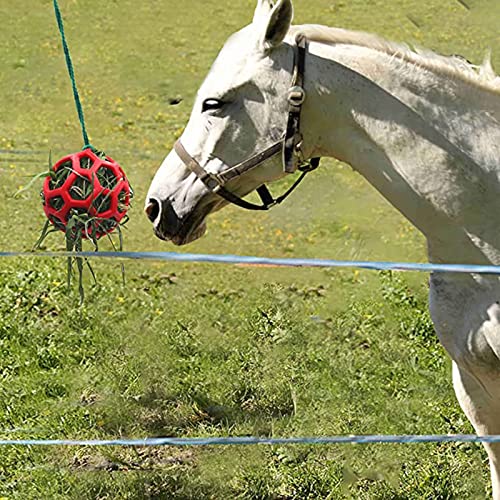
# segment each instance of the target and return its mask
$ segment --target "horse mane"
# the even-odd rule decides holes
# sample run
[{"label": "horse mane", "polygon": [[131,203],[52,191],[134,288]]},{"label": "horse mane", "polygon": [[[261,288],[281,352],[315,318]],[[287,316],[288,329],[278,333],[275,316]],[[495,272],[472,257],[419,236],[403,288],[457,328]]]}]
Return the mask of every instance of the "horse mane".
[{"label": "horse mane", "polygon": [[325,44],[340,44],[360,46],[382,52],[392,57],[398,58],[445,75],[461,79],[466,82],[473,84],[479,87],[500,94],[500,77],[495,72],[491,63],[491,53],[487,54],[482,65],[476,66],[459,56],[445,56],[429,50],[415,47],[414,49],[403,43],[396,43],[374,34],[358,31],[353,31],[344,29],[311,24],[292,26],[289,34],[295,36],[299,33],[304,34],[308,40]]}]

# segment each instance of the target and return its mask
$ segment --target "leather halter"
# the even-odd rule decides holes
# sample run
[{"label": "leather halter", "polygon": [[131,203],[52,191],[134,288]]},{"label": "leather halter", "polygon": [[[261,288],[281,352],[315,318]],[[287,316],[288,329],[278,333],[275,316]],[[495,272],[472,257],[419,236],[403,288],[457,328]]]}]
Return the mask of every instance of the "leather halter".
[{"label": "leather halter", "polygon": [[[308,172],[316,169],[319,165],[320,158],[304,160],[301,149],[302,143],[302,136],[300,129],[301,108],[306,98],[304,87],[305,60],[307,49],[307,39],[299,33],[295,39],[294,52],[294,66],[292,84],[288,93],[288,117],[286,131],[283,139],[261,152],[220,173],[211,173],[205,170],[194,157],[189,154],[179,140],[174,144],[174,149],[181,160],[205,185],[211,192],[215,193],[231,203],[249,210],[267,210],[285,200],[298,186]],[[224,186],[229,181],[257,167],[282,151],[282,160],[285,173],[293,173],[299,169],[302,173],[289,189],[282,195],[275,199],[265,185],[260,186],[257,191],[262,201],[262,205],[250,203],[227,190]]]}]

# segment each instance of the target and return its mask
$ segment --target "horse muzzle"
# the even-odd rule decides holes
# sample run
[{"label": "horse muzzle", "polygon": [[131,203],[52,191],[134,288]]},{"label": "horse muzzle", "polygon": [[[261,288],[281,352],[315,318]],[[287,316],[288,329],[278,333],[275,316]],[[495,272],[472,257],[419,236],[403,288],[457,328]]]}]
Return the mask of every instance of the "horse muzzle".
[{"label": "horse muzzle", "polygon": [[178,246],[187,244],[199,238],[205,234],[206,230],[206,225],[204,221],[206,214],[194,212],[184,219],[179,217],[175,211],[170,201],[160,201],[155,198],[148,198],[145,208],[145,211],[149,219],[154,224],[154,233],[160,239],[166,241],[170,241]]}]

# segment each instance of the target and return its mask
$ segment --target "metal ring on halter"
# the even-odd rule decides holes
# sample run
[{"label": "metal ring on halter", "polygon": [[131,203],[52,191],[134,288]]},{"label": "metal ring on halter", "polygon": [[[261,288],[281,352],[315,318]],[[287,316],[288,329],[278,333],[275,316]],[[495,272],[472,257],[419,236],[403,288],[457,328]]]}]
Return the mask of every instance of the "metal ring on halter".
[{"label": "metal ring on halter", "polygon": [[288,92],[288,102],[292,105],[298,107],[300,107],[305,101],[306,97],[306,93],[303,87],[299,86],[295,86],[291,87]]},{"label": "metal ring on halter", "polygon": [[208,174],[208,175],[203,181],[204,183],[211,191],[216,192],[222,185],[220,181],[212,174]]}]

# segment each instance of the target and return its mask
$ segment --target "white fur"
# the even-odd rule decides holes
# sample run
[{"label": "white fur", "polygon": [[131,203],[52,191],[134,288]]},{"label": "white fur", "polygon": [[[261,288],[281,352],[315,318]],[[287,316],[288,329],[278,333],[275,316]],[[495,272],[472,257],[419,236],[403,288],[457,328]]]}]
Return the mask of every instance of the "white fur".
[{"label": "white fur", "polygon": [[491,65],[491,54],[487,53],[482,65],[476,66],[457,56],[444,56],[423,48],[410,49],[408,45],[387,40],[375,34],[311,24],[291,27],[290,34],[302,33],[310,40],[326,44],[342,44],[370,48],[407,61],[413,64],[422,65],[437,72],[474,83],[492,91],[500,93],[500,78],[495,73]]},{"label": "white fur", "polygon": [[[311,40],[306,65],[306,84],[307,98],[303,112],[304,153],[309,156],[332,156],[353,166],[427,237],[430,261],[438,263],[500,264],[500,232],[498,218],[500,211],[500,79],[494,73],[488,60],[482,67],[476,68],[458,58],[447,58],[421,50],[417,52],[372,35],[316,26],[293,27],[284,43],[265,47],[274,8],[291,0],[281,0],[275,4],[260,0],[253,24],[230,38],[199,91],[192,115],[182,139],[188,150],[209,170],[220,171],[264,149],[284,130],[287,109],[286,96],[291,77],[293,36],[300,30]],[[479,434],[500,434],[500,284],[498,277],[469,275],[435,274],[431,276],[430,308],[437,335],[453,360],[455,390],[460,404]],[[198,225],[210,211],[220,209],[225,203],[209,192],[183,165],[172,152],[164,162],[151,186],[149,197],[169,205],[182,221],[199,212]],[[264,182],[275,180],[283,174],[280,160],[274,160],[231,183],[228,188],[241,195],[248,193]],[[491,465],[494,499],[500,500],[500,445],[486,445]],[[220,113],[201,113],[201,102],[214,96],[230,102]],[[196,227],[184,238],[169,233],[166,224],[163,236],[182,244],[202,234]],[[290,26],[270,26],[275,34]]]}]

